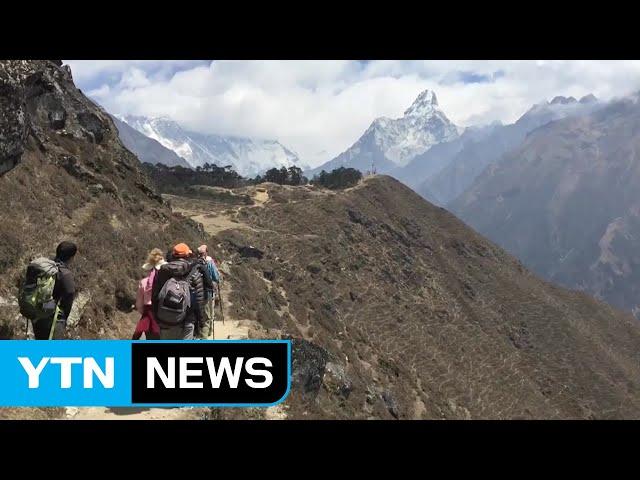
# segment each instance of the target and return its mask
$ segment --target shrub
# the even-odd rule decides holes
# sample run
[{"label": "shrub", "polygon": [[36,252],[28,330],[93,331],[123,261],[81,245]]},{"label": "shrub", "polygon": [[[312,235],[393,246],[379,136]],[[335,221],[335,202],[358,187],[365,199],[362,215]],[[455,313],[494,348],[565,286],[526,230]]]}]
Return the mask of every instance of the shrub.
[{"label": "shrub", "polygon": [[362,177],[362,173],[357,169],[341,167],[328,172],[323,169],[319,175],[314,176],[311,183],[315,185],[319,185],[331,189],[344,189],[356,185]]}]

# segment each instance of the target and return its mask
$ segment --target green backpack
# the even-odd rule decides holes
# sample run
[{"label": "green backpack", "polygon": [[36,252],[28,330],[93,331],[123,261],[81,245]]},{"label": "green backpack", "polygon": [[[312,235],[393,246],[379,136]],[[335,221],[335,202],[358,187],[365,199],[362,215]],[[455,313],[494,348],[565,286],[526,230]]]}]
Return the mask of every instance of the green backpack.
[{"label": "green backpack", "polygon": [[53,297],[53,293],[59,269],[58,265],[55,261],[48,258],[41,257],[34,260],[28,265],[25,280],[20,291],[18,302],[21,314],[34,322],[43,318],[47,318],[51,316],[56,312],[57,306]]}]

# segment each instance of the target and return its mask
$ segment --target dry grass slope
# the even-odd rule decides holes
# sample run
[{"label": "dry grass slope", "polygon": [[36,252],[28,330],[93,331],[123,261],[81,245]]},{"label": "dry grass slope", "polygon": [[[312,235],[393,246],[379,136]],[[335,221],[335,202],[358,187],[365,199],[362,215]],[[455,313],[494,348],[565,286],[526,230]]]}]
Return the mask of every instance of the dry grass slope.
[{"label": "dry grass slope", "polygon": [[[286,404],[290,418],[640,418],[640,330],[633,318],[581,293],[568,291],[537,279],[514,258],[464,225],[453,215],[422,200],[410,190],[389,177],[375,177],[350,190],[338,194],[306,187],[266,186],[270,200],[230,211],[223,204],[218,207],[242,228],[228,228],[217,232],[218,254],[230,262],[228,279],[233,285],[230,316],[258,323],[270,336],[289,335],[309,341],[325,353],[304,354],[304,373]],[[321,380],[314,382],[312,368]],[[245,192],[255,198],[251,187]]]}]

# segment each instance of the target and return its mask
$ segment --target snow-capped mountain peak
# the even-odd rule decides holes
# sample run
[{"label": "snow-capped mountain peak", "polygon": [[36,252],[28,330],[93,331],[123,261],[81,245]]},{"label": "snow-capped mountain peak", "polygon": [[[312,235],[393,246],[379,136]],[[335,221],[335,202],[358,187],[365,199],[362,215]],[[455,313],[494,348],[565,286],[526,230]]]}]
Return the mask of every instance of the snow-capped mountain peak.
[{"label": "snow-capped mountain peak", "polygon": [[540,124],[540,118],[545,118],[547,122],[575,115],[586,114],[600,107],[602,103],[592,94],[582,97],[579,101],[572,97],[556,96],[549,102],[543,101],[534,105],[521,116],[516,123],[524,124],[525,123]]},{"label": "snow-capped mountain peak", "polygon": [[201,166],[208,162],[221,166],[231,165],[237,172],[244,176],[253,176],[274,167],[289,167],[295,165],[304,168],[301,164],[297,154],[284,146],[276,140],[267,140],[199,133],[186,130],[168,116],[156,117],[114,115],[119,119],[123,121],[144,135],[157,141],[165,147],[175,152],[182,157],[193,167]]},{"label": "snow-capped mountain peak", "polygon": [[452,124],[438,105],[437,97],[432,90],[424,90],[404,113],[403,117],[395,119],[384,117],[376,118],[363,137],[373,135],[375,143],[384,154],[387,159],[397,165],[404,166],[416,156],[428,150],[431,146],[444,141],[450,141],[459,135],[459,129]]},{"label": "snow-capped mountain peak", "polygon": [[405,116],[423,116],[432,114],[434,110],[438,109],[438,103],[436,95],[432,90],[427,89],[420,94],[409,108],[404,113]]},{"label": "snow-capped mountain peak", "polygon": [[429,89],[421,92],[400,118],[379,117],[374,120],[358,141],[347,150],[332,160],[310,171],[310,175],[319,172],[323,169],[328,171],[341,166],[356,168],[364,172],[373,168],[380,173],[387,173],[398,167],[404,166],[417,156],[427,151],[434,145],[452,140],[458,137],[463,130],[454,125],[440,108],[435,93]]}]

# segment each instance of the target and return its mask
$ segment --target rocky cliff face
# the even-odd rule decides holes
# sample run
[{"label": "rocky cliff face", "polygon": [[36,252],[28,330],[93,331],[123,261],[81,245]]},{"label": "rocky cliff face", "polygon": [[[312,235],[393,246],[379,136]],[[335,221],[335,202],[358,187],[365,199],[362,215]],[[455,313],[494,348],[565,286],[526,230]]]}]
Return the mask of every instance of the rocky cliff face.
[{"label": "rocky cliff face", "polygon": [[0,224],[0,243],[3,247],[0,258],[0,338],[13,338],[24,334],[24,323],[18,319],[15,299],[20,278],[28,261],[35,256],[52,255],[58,242],[66,239],[77,242],[80,250],[74,265],[79,293],[71,336],[128,338],[121,326],[130,309],[136,280],[148,249],[157,246],[164,249],[180,239],[195,241],[204,237],[198,225],[175,216],[150,186],[137,158],[121,144],[116,128],[108,115],[88,99],[74,86],[70,70],[53,61],[1,61],[0,66]]}]

